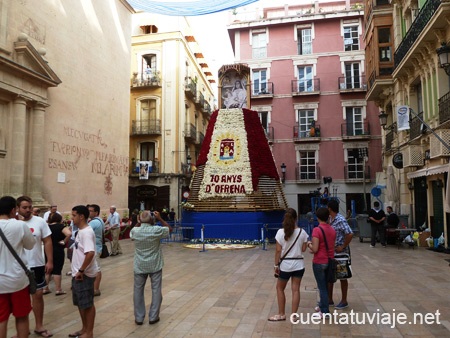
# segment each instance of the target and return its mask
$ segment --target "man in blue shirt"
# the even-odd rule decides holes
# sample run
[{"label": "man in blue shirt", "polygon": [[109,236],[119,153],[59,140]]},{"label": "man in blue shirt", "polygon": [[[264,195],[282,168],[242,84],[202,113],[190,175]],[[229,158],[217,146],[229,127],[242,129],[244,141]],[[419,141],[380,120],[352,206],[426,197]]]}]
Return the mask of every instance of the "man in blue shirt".
[{"label": "man in blue shirt", "polygon": [[103,241],[104,231],[105,225],[103,221],[99,216],[100,212],[100,207],[95,204],[91,204],[87,206],[89,211],[89,216],[90,220],[88,224],[94,231],[96,239],[96,257],[98,268],[98,272],[94,284],[94,296],[101,296],[100,288],[100,284],[102,275],[99,263],[99,259],[102,252]]},{"label": "man in blue shirt", "polygon": [[111,230],[112,242],[112,251],[110,255],[111,256],[115,256],[119,254],[122,254],[122,250],[119,242],[120,230],[120,216],[116,211],[116,207],[111,205],[110,209],[110,213],[105,224],[107,226],[106,230],[110,229]]}]

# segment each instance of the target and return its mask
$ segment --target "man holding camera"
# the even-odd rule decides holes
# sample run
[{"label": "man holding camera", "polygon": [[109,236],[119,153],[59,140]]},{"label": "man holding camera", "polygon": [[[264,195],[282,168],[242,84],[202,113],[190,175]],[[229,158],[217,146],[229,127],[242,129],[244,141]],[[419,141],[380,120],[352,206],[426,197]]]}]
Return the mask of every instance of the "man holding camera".
[{"label": "man holding camera", "polygon": [[[135,323],[142,326],[145,316],[145,306],[144,291],[147,278],[150,277],[152,289],[152,300],[149,312],[149,324],[155,324],[160,320],[159,315],[162,299],[162,277],[163,259],[161,247],[161,239],[168,238],[172,228],[167,222],[163,220],[159,212],[156,211],[152,212],[145,210],[140,215],[141,226],[133,228],[130,233],[130,237],[135,243],[134,270],[134,307]],[[162,226],[155,225],[155,220],[158,220]]]}]

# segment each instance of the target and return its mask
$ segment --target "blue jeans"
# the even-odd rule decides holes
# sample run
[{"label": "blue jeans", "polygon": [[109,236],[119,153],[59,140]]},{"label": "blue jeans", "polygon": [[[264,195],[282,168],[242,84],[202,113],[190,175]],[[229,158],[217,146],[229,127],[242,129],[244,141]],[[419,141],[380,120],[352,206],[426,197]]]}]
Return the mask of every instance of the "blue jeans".
[{"label": "blue jeans", "polygon": [[319,291],[320,300],[318,304],[319,308],[322,313],[329,313],[329,309],[328,292],[326,277],[326,270],[328,266],[328,264],[317,264],[313,263],[312,265],[313,271]]},{"label": "blue jeans", "polygon": [[159,318],[159,314],[162,301],[162,292],[161,288],[162,284],[162,270],[153,273],[143,274],[134,274],[134,310],[135,320],[139,322],[143,322],[145,315],[145,301],[144,292],[146,281],[149,276],[151,281],[152,294],[152,298],[151,305],[149,309],[149,320],[153,321]]}]

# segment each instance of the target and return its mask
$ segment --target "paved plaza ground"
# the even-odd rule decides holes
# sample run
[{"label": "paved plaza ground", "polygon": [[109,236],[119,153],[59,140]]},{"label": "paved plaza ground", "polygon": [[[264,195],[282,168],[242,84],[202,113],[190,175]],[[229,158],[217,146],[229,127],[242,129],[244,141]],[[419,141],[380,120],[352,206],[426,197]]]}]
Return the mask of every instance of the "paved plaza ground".
[{"label": "paved plaza ground", "polygon": [[[350,307],[338,313],[347,313],[390,314],[404,313],[408,321],[412,320],[414,313],[426,314],[440,312],[440,324],[403,324],[393,328],[385,324],[349,324],[302,324],[294,325],[289,322],[270,322],[266,319],[277,312],[276,281],[273,275],[274,245],[270,245],[267,251],[258,248],[241,250],[210,250],[206,252],[184,248],[182,243],[170,242],[163,245],[165,264],[163,271],[163,303],[159,323],[149,326],[147,316],[143,326],[135,326],[133,312],[133,244],[129,239],[120,241],[125,254],[101,260],[103,278],[101,287],[102,295],[95,298],[97,314],[95,324],[94,337],[325,337],[450,337],[450,267],[446,259],[450,259],[450,255],[430,251],[426,249],[390,246],[384,249],[379,246],[371,250],[368,242],[362,243],[356,238],[352,243],[352,264],[354,276],[350,281],[349,298]],[[70,290],[70,277],[63,276],[63,288],[69,294],[56,297],[54,292],[45,296],[45,327],[52,331],[55,337],[64,337],[81,328],[78,310],[72,304]],[[301,286],[301,301],[298,313],[311,314],[318,298],[311,266],[311,255],[306,253],[306,270]],[[9,319],[8,338],[14,334],[14,318]],[[287,313],[290,314],[290,283],[287,289]],[[146,294],[147,308],[151,299],[151,291],[148,283]],[[340,289],[335,287],[335,303],[340,301]],[[34,316],[30,315],[30,331],[34,330]],[[63,271],[69,271],[68,260]],[[429,320],[435,320],[434,315],[429,315]]]}]

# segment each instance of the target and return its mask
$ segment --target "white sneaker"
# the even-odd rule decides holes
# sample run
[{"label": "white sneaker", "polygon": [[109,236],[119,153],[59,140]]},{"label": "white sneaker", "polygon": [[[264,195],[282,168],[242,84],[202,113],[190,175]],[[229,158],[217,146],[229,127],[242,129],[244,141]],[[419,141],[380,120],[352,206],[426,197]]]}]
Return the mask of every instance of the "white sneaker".
[{"label": "white sneaker", "polygon": [[370,248],[375,248],[375,246],[374,245],[370,245]]},{"label": "white sneaker", "polygon": [[314,308],[315,312],[320,312],[320,308],[321,307],[317,306]]}]

